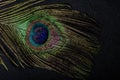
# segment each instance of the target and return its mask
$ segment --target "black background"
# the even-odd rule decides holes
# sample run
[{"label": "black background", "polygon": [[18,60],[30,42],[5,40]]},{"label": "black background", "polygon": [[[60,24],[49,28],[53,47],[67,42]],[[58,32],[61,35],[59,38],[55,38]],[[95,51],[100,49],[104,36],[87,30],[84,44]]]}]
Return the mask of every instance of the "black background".
[{"label": "black background", "polygon": [[[96,20],[103,29],[101,34],[102,48],[101,52],[97,55],[96,56],[95,61],[95,65],[94,69],[91,74],[88,80],[120,80],[115,78],[119,78],[120,74],[120,15],[119,0],[118,1],[116,0],[47,0],[47,1],[43,3],[70,3],[68,4],[72,5],[73,9],[78,10],[84,12],[88,14],[94,18],[96,19]],[[8,63],[7,59],[5,59],[8,64],[9,68],[10,68],[8,72],[6,70],[2,69],[1,65],[0,68],[0,80],[71,80],[71,79],[54,72],[49,71],[42,69],[37,69],[39,68],[33,69],[21,69],[14,67]],[[24,0],[18,0],[18,2],[22,1]]]}]

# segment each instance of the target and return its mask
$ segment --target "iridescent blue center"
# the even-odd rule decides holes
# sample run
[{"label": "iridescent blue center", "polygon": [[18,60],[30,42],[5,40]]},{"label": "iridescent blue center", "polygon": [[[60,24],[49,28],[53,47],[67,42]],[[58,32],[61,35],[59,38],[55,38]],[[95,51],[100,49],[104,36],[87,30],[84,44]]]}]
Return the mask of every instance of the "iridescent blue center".
[{"label": "iridescent blue center", "polygon": [[48,29],[46,25],[39,22],[35,22],[37,23],[34,23],[32,28],[31,29],[30,33],[29,38],[30,43],[35,46],[38,47],[45,43],[47,41],[49,33]]}]

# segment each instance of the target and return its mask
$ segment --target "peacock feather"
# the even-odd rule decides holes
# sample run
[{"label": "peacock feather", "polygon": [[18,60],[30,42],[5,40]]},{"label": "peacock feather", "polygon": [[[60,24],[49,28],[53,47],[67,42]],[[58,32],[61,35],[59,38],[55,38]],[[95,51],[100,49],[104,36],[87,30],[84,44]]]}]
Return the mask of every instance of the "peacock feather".
[{"label": "peacock feather", "polygon": [[91,71],[94,65],[94,55],[99,52],[100,46],[100,41],[99,39],[101,30],[99,26],[96,23],[96,21],[87,15],[79,11],[73,10],[72,9],[69,5],[63,4],[45,4],[35,5],[42,2],[45,0],[26,0],[22,2],[16,4],[16,0],[7,0],[5,1],[0,1],[0,8],[1,6],[0,13],[0,43],[1,41],[0,48],[0,64],[2,64],[7,70],[7,63],[6,66],[2,58],[2,55],[5,55],[15,66],[25,68],[25,66],[31,66],[48,69],[49,70],[55,71],[64,75],[68,76],[72,78],[85,80]]}]

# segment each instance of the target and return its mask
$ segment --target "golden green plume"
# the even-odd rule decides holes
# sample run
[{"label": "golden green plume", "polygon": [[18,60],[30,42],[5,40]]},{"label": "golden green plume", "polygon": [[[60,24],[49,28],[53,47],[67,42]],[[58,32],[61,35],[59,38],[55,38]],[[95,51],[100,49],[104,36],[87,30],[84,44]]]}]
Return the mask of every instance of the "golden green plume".
[{"label": "golden green plume", "polygon": [[[15,3],[15,0],[7,0],[5,1],[1,1],[0,20],[0,35],[1,33],[0,40],[1,42],[0,49],[2,53],[1,54],[5,55],[14,65],[20,67],[25,68],[25,66],[33,66],[43,68],[50,70],[52,70],[70,77],[85,80],[91,71],[94,65],[94,55],[98,52],[100,47],[100,43],[99,39],[101,30],[94,20],[87,15],[81,12],[74,10],[73,11],[69,5],[61,4],[37,4],[44,1],[45,0],[28,0],[23,2],[17,3]],[[1,55],[0,60],[0,64],[3,64],[6,69],[8,69],[7,68],[4,63]],[[8,4],[12,4],[13,5],[8,5]]]}]

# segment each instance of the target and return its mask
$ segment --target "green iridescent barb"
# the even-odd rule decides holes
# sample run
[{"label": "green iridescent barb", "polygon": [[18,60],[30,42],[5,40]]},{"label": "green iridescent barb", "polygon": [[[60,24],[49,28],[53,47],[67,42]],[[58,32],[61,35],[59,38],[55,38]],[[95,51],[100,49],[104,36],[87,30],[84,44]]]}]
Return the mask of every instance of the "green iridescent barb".
[{"label": "green iridescent barb", "polygon": [[[46,4],[48,5],[43,4],[35,6],[37,4],[44,1],[45,0],[30,0],[18,3],[15,3],[15,0],[8,0],[4,1],[1,1],[0,4],[1,9],[0,12],[0,42],[1,40],[0,48],[1,52],[2,52],[0,56],[0,64],[2,64],[7,70],[7,63],[6,66],[2,58],[2,55],[5,55],[15,66],[19,66],[20,67],[25,68],[25,66],[33,66],[43,68],[50,70],[52,70],[75,79],[77,78],[83,80],[85,80],[91,71],[94,65],[93,59],[94,55],[99,51],[100,47],[100,43],[99,39],[101,30],[94,20],[85,14],[75,10],[72,10],[70,6],[69,5],[61,4]],[[8,5],[8,4],[12,4],[13,5]]]}]

